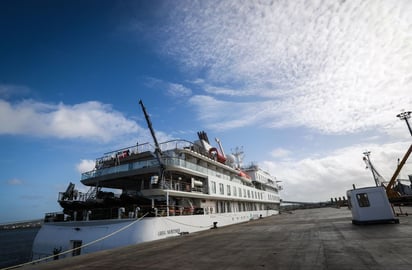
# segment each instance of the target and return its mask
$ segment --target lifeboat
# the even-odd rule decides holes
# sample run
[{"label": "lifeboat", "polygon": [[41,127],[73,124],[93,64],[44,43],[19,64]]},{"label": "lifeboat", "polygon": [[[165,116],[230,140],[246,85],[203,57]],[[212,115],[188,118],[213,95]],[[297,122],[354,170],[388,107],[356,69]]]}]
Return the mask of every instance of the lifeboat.
[{"label": "lifeboat", "polygon": [[237,174],[241,177],[248,178],[246,179],[251,179],[251,177],[247,174],[244,172],[240,170],[239,169],[239,174]]},{"label": "lifeboat", "polygon": [[210,154],[215,157],[218,162],[225,164],[226,160],[226,157],[221,154],[217,149],[218,148],[213,147],[211,149],[210,147],[209,154]]},{"label": "lifeboat", "polygon": [[240,170],[239,171],[238,176],[240,176],[241,177],[243,181],[250,183],[252,182],[252,180],[250,176],[244,172]]}]

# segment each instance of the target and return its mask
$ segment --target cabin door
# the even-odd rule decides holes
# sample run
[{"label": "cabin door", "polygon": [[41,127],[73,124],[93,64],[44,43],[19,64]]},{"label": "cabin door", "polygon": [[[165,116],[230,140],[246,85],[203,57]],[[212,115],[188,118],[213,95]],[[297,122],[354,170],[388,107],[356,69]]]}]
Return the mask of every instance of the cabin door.
[{"label": "cabin door", "polygon": [[80,240],[71,240],[70,243],[71,241],[71,246],[73,250],[72,251],[72,256],[77,256],[81,254],[81,248],[80,248],[82,245],[82,241]]}]

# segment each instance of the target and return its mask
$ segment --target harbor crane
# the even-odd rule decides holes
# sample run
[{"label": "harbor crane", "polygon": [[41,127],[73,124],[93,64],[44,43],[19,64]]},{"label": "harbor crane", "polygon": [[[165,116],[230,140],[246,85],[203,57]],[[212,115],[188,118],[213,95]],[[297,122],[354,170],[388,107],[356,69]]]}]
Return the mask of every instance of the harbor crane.
[{"label": "harbor crane", "polygon": [[408,149],[404,156],[398,165],[391,179],[386,187],[386,192],[388,197],[390,201],[395,200],[400,200],[398,199],[402,196],[395,190],[394,191],[394,186],[396,182],[398,176],[401,170],[405,164],[409,157],[412,151],[412,144],[411,144]]},{"label": "harbor crane", "polygon": [[[412,151],[412,144],[411,144],[405,154],[401,161],[399,163],[391,179],[386,187],[386,191],[388,198],[391,202],[396,201],[412,201],[412,198],[408,198],[411,196],[401,196],[394,188],[398,175],[408,159]],[[410,111],[406,111],[408,112],[403,112],[397,115],[397,117],[401,120],[405,120],[406,123],[411,136],[412,136],[412,130],[408,120],[411,116],[412,112]]]},{"label": "harbor crane", "polygon": [[364,154],[363,161],[364,161],[366,165],[366,169],[370,169],[372,173],[373,177],[375,181],[376,186],[382,186],[385,181],[384,177],[378,172],[372,163],[370,159],[370,151],[367,151],[362,154]]}]

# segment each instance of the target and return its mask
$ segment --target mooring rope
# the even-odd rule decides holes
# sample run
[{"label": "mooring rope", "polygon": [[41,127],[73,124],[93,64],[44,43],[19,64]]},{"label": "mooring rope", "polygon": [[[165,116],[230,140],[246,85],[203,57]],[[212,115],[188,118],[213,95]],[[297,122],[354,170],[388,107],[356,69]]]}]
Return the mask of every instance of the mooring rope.
[{"label": "mooring rope", "polygon": [[140,221],[149,213],[147,212],[146,214],[127,225],[107,235],[97,239],[78,247],[71,249],[65,251],[57,254],[55,254],[35,260],[21,264],[8,267],[0,269],[1,270],[7,270],[16,268],[31,264],[39,263],[40,262],[53,258],[57,256],[63,255],[74,251],[91,245],[106,239],[128,228],[136,223]]}]

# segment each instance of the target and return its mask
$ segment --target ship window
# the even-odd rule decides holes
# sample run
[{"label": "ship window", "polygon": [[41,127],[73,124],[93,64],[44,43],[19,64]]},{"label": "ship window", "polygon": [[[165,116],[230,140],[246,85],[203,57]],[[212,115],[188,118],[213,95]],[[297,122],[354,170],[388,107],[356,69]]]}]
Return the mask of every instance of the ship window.
[{"label": "ship window", "polygon": [[249,199],[251,196],[250,195],[250,191],[248,189],[247,194]]},{"label": "ship window", "polygon": [[239,197],[243,196],[242,195],[242,191],[240,187],[239,186],[238,191]]},{"label": "ship window", "polygon": [[216,182],[212,181],[211,182],[211,190],[212,188],[211,192],[215,194],[216,194]]},{"label": "ship window", "polygon": [[367,193],[360,193],[356,195],[358,203],[360,207],[369,207],[370,205],[370,204]]},{"label": "ship window", "polygon": [[231,189],[230,185],[227,185],[227,195],[230,196],[231,196]]},{"label": "ship window", "polygon": [[248,196],[246,195],[246,191],[247,190],[243,189],[243,193],[244,197]]},{"label": "ship window", "polygon": [[217,212],[221,213],[225,213],[226,212],[225,209],[225,202],[221,201],[220,200],[219,205],[220,211]]},{"label": "ship window", "polygon": [[81,254],[81,250],[82,242],[81,240],[71,240],[71,245],[73,250],[72,251],[72,256],[77,256]]},{"label": "ship window", "polygon": [[233,196],[237,196],[237,191],[236,187],[233,187]]},{"label": "ship window", "polygon": [[221,182],[219,185],[219,188],[220,194],[224,195],[224,186]]}]

